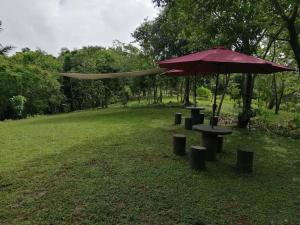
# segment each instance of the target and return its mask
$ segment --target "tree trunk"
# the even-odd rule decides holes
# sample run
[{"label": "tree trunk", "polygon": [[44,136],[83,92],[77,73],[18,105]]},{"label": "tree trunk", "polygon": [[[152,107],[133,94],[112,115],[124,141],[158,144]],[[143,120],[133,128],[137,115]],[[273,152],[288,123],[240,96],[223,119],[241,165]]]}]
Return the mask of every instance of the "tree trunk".
[{"label": "tree trunk", "polygon": [[187,77],[185,79],[185,84],[184,99],[184,105],[186,106],[190,105],[190,99],[189,101],[190,93],[190,79],[191,78]]},{"label": "tree trunk", "polygon": [[242,94],[243,102],[243,110],[241,114],[239,115],[238,120],[238,126],[241,128],[246,128],[250,121],[251,115],[251,106],[253,93],[254,81],[255,80],[253,75],[251,74],[244,74],[243,83],[243,96]]},{"label": "tree trunk", "polygon": [[194,104],[196,107],[197,103],[197,83],[196,74],[194,77],[193,91],[194,93],[193,92],[194,96]]},{"label": "tree trunk", "polygon": [[183,94],[184,90],[184,82],[183,79],[180,83],[180,103],[183,103],[183,99],[184,93]]},{"label": "tree trunk", "polygon": [[268,105],[268,109],[273,109],[277,104],[278,99],[277,98],[277,87],[276,76],[274,73],[272,79],[271,94],[271,98]]},{"label": "tree trunk", "polygon": [[299,40],[297,32],[295,23],[290,21],[288,22],[287,23],[287,27],[289,34],[290,40],[289,42],[294,53],[296,62],[297,62],[298,67],[298,71],[300,74],[300,47]]},{"label": "tree trunk", "polygon": [[229,83],[230,78],[230,74],[229,74],[225,76],[226,81],[225,82],[224,90],[221,98],[217,112],[217,116],[220,116],[220,114],[222,106],[227,90]]},{"label": "tree trunk", "polygon": [[272,93],[272,96],[267,106],[269,108],[267,109],[271,109],[270,110],[274,108],[275,104],[275,98]]},{"label": "tree trunk", "polygon": [[154,104],[158,103],[157,102],[157,78],[158,77],[154,76],[153,89],[154,89],[153,92],[153,96]]},{"label": "tree trunk", "polygon": [[278,114],[278,96],[277,85],[277,81],[276,76],[277,75],[273,74],[273,86],[275,101],[275,114]]},{"label": "tree trunk", "polygon": [[278,0],[273,0],[271,1],[274,7],[276,12],[282,19],[285,24],[289,34],[289,42],[292,49],[294,53],[296,62],[297,62],[299,74],[300,72],[300,46],[297,29],[296,21],[298,17],[299,3],[299,1],[295,1],[295,5],[293,7],[291,4],[291,12],[287,16],[285,12],[285,11],[280,4]]},{"label": "tree trunk", "polygon": [[160,86],[160,91],[159,102],[162,103],[163,97],[163,91],[161,83]]},{"label": "tree trunk", "polygon": [[284,95],[285,85],[284,80],[282,80],[281,83],[280,93],[279,98],[277,95],[277,101],[275,110],[275,114],[279,114],[280,106],[282,101],[283,93]]}]

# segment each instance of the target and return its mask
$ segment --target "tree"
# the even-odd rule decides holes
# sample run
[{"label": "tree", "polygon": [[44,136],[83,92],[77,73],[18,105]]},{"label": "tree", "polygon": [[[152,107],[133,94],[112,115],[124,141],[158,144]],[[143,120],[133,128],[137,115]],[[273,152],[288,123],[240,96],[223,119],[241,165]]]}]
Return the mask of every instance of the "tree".
[{"label": "tree", "polygon": [[284,25],[288,32],[289,37],[288,41],[294,53],[295,59],[297,63],[299,72],[300,74],[300,43],[299,39],[300,29],[299,11],[299,7],[300,3],[299,0],[280,1],[278,0],[270,0],[273,6],[274,11],[281,19]]},{"label": "tree", "polygon": [[[144,52],[149,55],[155,65],[161,60],[174,56],[180,56],[191,52],[187,48],[187,41],[184,37],[180,37],[178,33],[173,31],[182,29],[186,25],[175,20],[170,20],[170,15],[168,10],[164,11],[153,21],[144,21],[135,31],[132,35],[135,39],[142,47]],[[190,104],[189,96],[190,90],[190,82],[187,77],[184,82],[185,82],[185,93],[184,104],[186,105]],[[179,78],[170,78],[164,81],[178,79]],[[155,81],[154,84],[161,83]],[[154,91],[154,96],[158,96],[157,95]],[[157,90],[157,87],[154,87],[154,90]],[[174,13],[171,10],[170,13]]]},{"label": "tree", "polygon": [[0,114],[1,119],[22,117],[28,115],[52,113],[58,112],[63,98],[63,96],[60,91],[60,85],[54,73],[47,71],[36,65],[32,64],[24,64],[16,61],[14,57],[8,57],[0,56]]},{"label": "tree", "polygon": [[[1,43],[0,46],[0,55],[6,55],[7,53],[13,49],[13,47],[11,46],[3,46]],[[2,31],[1,25],[2,27],[2,23],[0,20],[0,31]]]},{"label": "tree", "polygon": [[[84,47],[81,49],[70,51],[66,49],[62,49],[59,59],[62,63],[62,68],[64,72],[97,73],[109,73],[134,71],[152,68],[152,64],[150,58],[142,53],[139,49],[130,44],[128,45],[115,40],[113,47],[105,48],[97,46],[91,47]],[[70,105],[71,110],[75,110],[96,107],[108,107],[109,103],[115,103],[124,100],[124,90],[130,88],[132,96],[134,94],[140,95],[141,90],[142,91],[146,92],[146,81],[149,78],[121,78],[109,80],[110,79],[92,81],[64,78],[61,80],[62,86],[62,90],[67,98],[67,104]],[[137,86],[133,84],[141,85]]]}]

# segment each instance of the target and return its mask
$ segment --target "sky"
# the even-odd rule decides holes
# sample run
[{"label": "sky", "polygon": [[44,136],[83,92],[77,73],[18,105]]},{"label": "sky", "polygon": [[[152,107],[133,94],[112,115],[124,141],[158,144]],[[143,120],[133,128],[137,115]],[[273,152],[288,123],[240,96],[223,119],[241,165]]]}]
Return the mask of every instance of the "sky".
[{"label": "sky", "polygon": [[15,52],[25,47],[33,49],[39,48],[56,56],[62,47],[66,47],[70,49],[78,48],[95,45],[107,47],[112,45],[113,41],[116,40],[126,43],[133,41],[131,34],[146,18],[152,19],[158,15],[158,9],[154,7],[151,0],[0,0],[0,19],[3,29],[0,33],[0,43],[3,45],[10,45],[15,47]]}]

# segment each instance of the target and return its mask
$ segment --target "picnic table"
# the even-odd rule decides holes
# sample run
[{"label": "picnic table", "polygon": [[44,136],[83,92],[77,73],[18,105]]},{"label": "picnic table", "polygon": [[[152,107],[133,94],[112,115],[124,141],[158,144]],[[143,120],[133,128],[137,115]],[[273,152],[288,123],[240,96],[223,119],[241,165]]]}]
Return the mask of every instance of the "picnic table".
[{"label": "picnic table", "polygon": [[199,124],[201,119],[200,116],[200,111],[205,109],[204,107],[196,106],[189,106],[185,108],[191,111],[191,116],[193,125]]},{"label": "picnic table", "polygon": [[215,126],[213,127],[209,125],[194,125],[193,128],[193,130],[197,131],[202,133],[203,144],[207,149],[206,156],[206,160],[209,161],[215,161],[216,159],[216,155],[218,147],[218,135],[227,135],[232,134],[232,129],[224,127],[219,126]]}]

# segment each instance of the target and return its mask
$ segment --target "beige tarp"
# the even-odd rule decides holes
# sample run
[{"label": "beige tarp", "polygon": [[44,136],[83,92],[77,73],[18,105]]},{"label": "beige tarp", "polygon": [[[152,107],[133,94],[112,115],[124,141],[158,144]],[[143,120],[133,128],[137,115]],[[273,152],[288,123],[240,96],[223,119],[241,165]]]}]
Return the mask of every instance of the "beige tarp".
[{"label": "beige tarp", "polygon": [[141,71],[128,72],[118,73],[100,73],[96,74],[74,73],[61,73],[60,75],[67,77],[84,80],[89,80],[106,79],[124,77],[134,77],[152,75],[161,74],[166,72],[168,70],[166,69],[156,68],[154,69],[147,70]]}]

